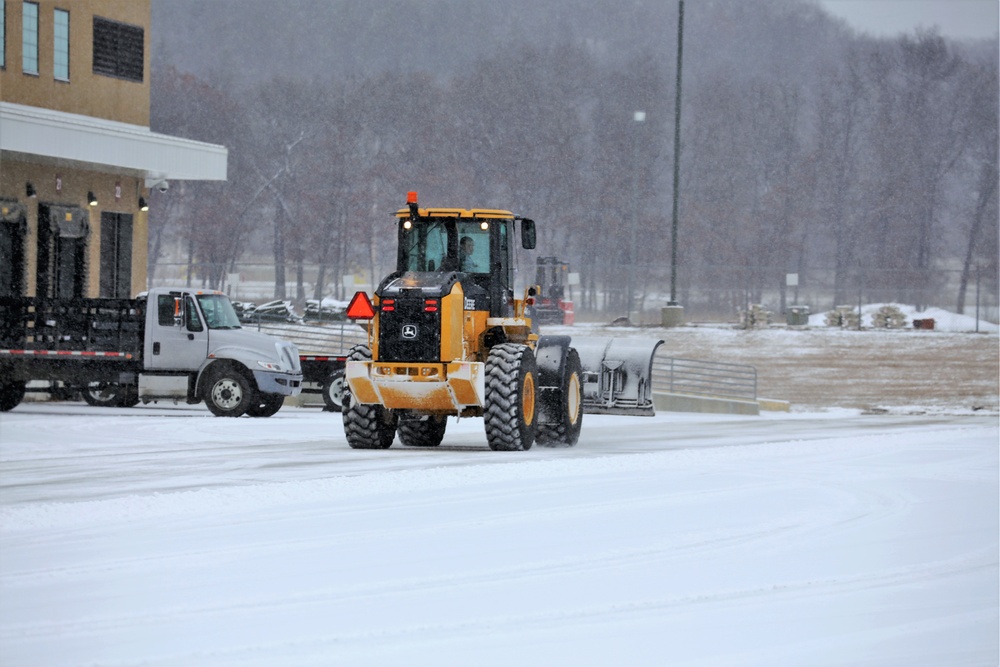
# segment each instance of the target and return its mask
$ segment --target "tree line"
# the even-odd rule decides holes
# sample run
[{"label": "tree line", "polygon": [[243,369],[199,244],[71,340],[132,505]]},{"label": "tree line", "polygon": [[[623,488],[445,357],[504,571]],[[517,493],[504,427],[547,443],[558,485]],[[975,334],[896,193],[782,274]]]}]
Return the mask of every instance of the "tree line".
[{"label": "tree line", "polygon": [[[395,262],[395,230],[391,216],[412,189],[429,205],[510,209],[539,221],[539,253],[561,256],[581,275],[582,304],[606,312],[625,310],[629,268],[637,267],[639,301],[668,290],[672,188],[676,7],[669,7],[658,18],[662,39],[614,50],[585,31],[568,30],[548,41],[483,41],[484,48],[444,65],[337,68],[335,72],[236,76],[225,71],[183,71],[167,60],[153,68],[153,129],[226,145],[230,150],[229,180],[222,184],[185,183],[151,197],[150,274],[176,248],[206,283],[216,286],[241,263],[266,257],[275,265],[274,297],[302,299],[341,294],[340,275],[358,274],[375,283]],[[689,2],[685,15],[678,271],[680,301],[723,310],[772,292],[786,300],[786,274],[831,275],[835,302],[849,302],[861,285],[873,298],[927,305],[931,293],[962,311],[978,268],[990,293],[997,294],[997,235],[998,60],[995,45],[948,41],[933,30],[883,40],[857,35],[809,3],[775,0],[757,3]],[[959,279],[944,285],[942,269],[951,269]],[[398,35],[367,35],[391,41]]]}]

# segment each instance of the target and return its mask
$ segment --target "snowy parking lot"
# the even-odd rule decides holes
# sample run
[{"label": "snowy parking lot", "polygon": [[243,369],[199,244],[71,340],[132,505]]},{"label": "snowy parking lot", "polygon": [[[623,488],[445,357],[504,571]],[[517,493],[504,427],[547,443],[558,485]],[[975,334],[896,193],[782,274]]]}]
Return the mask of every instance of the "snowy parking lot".
[{"label": "snowy parking lot", "polygon": [[480,419],[452,420],[441,448],[356,451],[347,448],[339,415],[288,406],[271,419],[216,419],[201,406],[100,409],[72,403],[28,403],[0,416],[0,664],[5,666],[90,665],[467,665],[995,665],[1000,658],[998,584],[998,422],[996,414],[866,414],[853,409],[767,414],[757,417],[660,414],[651,418],[587,416],[578,447],[501,454],[487,449]]}]

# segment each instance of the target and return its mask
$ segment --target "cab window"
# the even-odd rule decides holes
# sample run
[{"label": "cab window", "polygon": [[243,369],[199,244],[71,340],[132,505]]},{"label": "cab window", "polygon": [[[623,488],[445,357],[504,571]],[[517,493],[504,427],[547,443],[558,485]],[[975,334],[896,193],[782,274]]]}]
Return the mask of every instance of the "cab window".
[{"label": "cab window", "polygon": [[158,295],[157,302],[157,319],[160,326],[170,327],[174,325],[175,301],[175,297],[170,295]]},{"label": "cab window", "polygon": [[187,318],[187,330],[197,332],[203,330],[203,326],[196,307],[193,297],[187,296],[185,300],[185,310]]},{"label": "cab window", "polygon": [[[470,273],[488,273],[490,269],[490,240],[488,223],[472,222],[463,222],[458,224],[459,248],[459,270]],[[487,228],[483,229],[481,224],[487,224]]]}]

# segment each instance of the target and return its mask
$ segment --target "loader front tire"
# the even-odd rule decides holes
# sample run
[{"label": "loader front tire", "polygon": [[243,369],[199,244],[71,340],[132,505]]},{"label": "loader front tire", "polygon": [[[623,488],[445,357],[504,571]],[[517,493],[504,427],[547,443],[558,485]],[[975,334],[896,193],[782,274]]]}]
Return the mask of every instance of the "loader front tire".
[{"label": "loader front tire", "polygon": [[[345,383],[343,394],[343,403],[342,414],[345,434],[350,447],[354,449],[387,449],[393,444],[398,420],[395,412],[381,405],[358,403],[353,397],[349,385]],[[371,361],[371,352],[366,345],[357,345],[351,349],[346,361]]]},{"label": "loader front tire", "polygon": [[413,446],[432,447],[440,445],[446,430],[447,422],[447,416],[429,416],[409,419],[401,418],[398,424],[398,432],[401,443],[406,446]]},{"label": "loader front tire", "polygon": [[582,385],[581,380],[582,368],[578,353],[571,348],[566,355],[561,386],[556,405],[549,407],[557,416],[557,421],[549,423],[539,423],[536,441],[540,446],[555,447],[573,447],[578,441],[582,425]]},{"label": "loader front tire", "polygon": [[536,390],[537,368],[532,350],[523,344],[504,343],[494,346],[490,351],[486,363],[486,389],[484,417],[487,440],[491,449],[497,451],[521,451],[530,449],[535,439],[536,427]]}]

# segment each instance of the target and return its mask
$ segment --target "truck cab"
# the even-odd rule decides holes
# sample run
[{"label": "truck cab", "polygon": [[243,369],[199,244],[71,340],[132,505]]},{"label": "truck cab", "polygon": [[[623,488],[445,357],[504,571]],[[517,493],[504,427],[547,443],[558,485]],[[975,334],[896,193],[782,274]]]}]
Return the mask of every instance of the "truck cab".
[{"label": "truck cab", "polygon": [[144,402],[162,399],[184,399],[194,403],[203,398],[211,411],[222,416],[241,411],[252,413],[277,409],[285,396],[295,396],[301,391],[302,375],[297,348],[294,344],[243,328],[229,298],[223,293],[215,291],[153,289],[147,296],[143,350],[143,372],[138,379],[138,398]]}]

